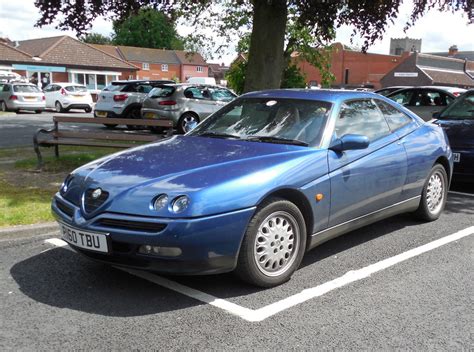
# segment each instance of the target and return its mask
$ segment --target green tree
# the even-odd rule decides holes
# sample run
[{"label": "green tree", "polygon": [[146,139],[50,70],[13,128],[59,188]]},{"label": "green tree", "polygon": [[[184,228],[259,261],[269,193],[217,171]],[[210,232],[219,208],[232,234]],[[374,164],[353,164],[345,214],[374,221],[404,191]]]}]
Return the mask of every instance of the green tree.
[{"label": "green tree", "polygon": [[[144,7],[151,6],[175,18],[179,17],[195,28],[194,39],[203,46],[210,42],[214,44],[216,35],[226,39],[229,46],[245,33],[251,32],[244,91],[280,87],[283,72],[289,61],[289,53],[294,50],[313,57],[317,63],[324,59],[324,55],[317,49],[324,48],[334,36],[336,28],[343,25],[353,26],[353,34],[364,38],[363,51],[382,37],[387,27],[398,15],[402,1],[382,0],[313,0],[309,1],[291,0],[209,0],[189,1],[185,0],[167,1],[124,0],[107,1],[93,0],[87,1],[35,0],[41,16],[37,23],[39,26],[59,21],[58,28],[73,28],[80,34],[87,31],[97,16],[106,14],[110,17],[122,20]],[[472,8],[472,0],[423,0],[414,2],[407,28],[430,9],[437,9],[445,12],[464,11],[470,22],[474,23],[474,12]],[[198,28],[212,28],[211,37],[199,32]],[[221,45],[221,50],[227,45]]]},{"label": "green tree", "polygon": [[140,47],[172,49],[179,50],[183,50],[184,46],[183,39],[178,35],[173,21],[163,13],[152,8],[144,8],[139,10],[136,14],[132,14],[124,19],[117,20],[113,22],[113,43],[117,45],[123,45]]},{"label": "green tree", "polygon": [[305,78],[296,64],[290,63],[290,65],[284,70],[281,84],[281,88],[304,88],[306,87],[306,83]]},{"label": "green tree", "polygon": [[103,34],[91,32],[93,33],[88,33],[78,38],[82,41],[89,44],[111,44],[112,41],[110,37],[102,35]]},{"label": "green tree", "polygon": [[243,93],[245,81],[245,76],[247,64],[246,61],[241,60],[233,63],[231,65],[225,76],[226,78],[228,87],[235,91],[239,95]]}]

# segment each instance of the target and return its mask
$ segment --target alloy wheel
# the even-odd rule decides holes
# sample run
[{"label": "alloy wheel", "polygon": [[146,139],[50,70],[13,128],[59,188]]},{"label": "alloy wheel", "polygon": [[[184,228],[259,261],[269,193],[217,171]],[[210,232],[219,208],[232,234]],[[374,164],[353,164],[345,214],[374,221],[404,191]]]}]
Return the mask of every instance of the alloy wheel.
[{"label": "alloy wheel", "polygon": [[439,212],[443,205],[444,197],[444,177],[439,171],[435,171],[430,177],[428,183],[426,194],[426,198],[428,210],[432,213],[435,214]]}]

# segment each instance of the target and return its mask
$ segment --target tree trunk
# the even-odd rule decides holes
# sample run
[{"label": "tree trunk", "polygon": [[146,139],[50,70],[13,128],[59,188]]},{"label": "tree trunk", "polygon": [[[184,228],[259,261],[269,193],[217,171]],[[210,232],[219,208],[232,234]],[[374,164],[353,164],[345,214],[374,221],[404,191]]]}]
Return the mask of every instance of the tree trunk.
[{"label": "tree trunk", "polygon": [[244,92],[266,89],[280,88],[284,63],[284,43],[287,20],[287,7],[286,0],[254,0],[253,5],[254,9],[253,14],[253,25],[250,44],[244,89]]}]

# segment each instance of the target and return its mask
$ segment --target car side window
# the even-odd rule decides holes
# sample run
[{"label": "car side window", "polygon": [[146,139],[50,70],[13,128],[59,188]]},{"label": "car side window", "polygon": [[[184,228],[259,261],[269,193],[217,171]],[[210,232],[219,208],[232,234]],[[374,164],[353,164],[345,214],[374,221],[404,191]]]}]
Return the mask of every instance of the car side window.
[{"label": "car side window", "polygon": [[3,91],[5,92],[9,92],[10,90],[10,86],[7,84],[3,86]]},{"label": "car side window", "polygon": [[357,134],[367,136],[371,142],[390,134],[390,129],[384,117],[373,101],[369,99],[365,99],[361,100],[353,100],[344,102],[341,107],[335,128],[335,137],[339,138],[347,134]]},{"label": "car side window", "polygon": [[184,92],[184,96],[187,98],[192,99],[196,99],[209,100],[212,98],[211,97],[208,90],[206,89],[201,89],[198,87],[188,87]]},{"label": "car side window", "polygon": [[392,131],[396,130],[410,123],[412,119],[394,107],[387,103],[383,101],[379,100],[375,100],[375,102],[384,116],[388,123]]},{"label": "car side window", "polygon": [[413,95],[413,91],[403,91],[390,97],[390,99],[391,99],[398,103],[402,105],[409,105],[412,97]]},{"label": "car side window", "polygon": [[214,101],[221,101],[228,102],[234,99],[235,97],[235,95],[233,93],[226,89],[209,89],[211,96]]}]

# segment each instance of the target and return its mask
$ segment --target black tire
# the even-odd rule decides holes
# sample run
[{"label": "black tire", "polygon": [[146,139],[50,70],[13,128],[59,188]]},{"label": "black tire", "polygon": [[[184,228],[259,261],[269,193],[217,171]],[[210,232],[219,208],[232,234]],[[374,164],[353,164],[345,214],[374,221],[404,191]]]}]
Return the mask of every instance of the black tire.
[{"label": "black tire", "polygon": [[190,121],[192,120],[197,122],[198,124],[200,121],[200,120],[198,116],[194,113],[190,112],[186,112],[179,118],[177,129],[179,133],[183,134],[187,132],[186,129],[186,124]]},{"label": "black tire", "polygon": [[8,112],[8,109],[6,103],[3,101],[1,101],[0,104],[0,110],[3,112]]},{"label": "black tire", "polygon": [[89,113],[93,110],[91,108],[87,108],[83,110],[87,113]]},{"label": "black tire", "polygon": [[[446,203],[449,183],[447,173],[444,167],[439,164],[435,164],[431,170],[425,182],[422,193],[419,207],[414,214],[418,219],[426,221],[433,221],[439,218],[445,207]],[[431,203],[434,196],[436,202],[438,191],[441,198],[435,205]],[[440,191],[437,186],[438,182],[441,186]]]},{"label": "black tire", "polygon": [[56,112],[61,113],[63,113],[65,111],[60,102],[58,101],[56,101],[55,104],[55,108]]},{"label": "black tire", "polygon": [[40,110],[36,110],[35,112],[36,114],[40,114],[44,111]]},{"label": "black tire", "polygon": [[262,287],[273,287],[288,281],[300,264],[305,252],[307,235],[304,217],[296,205],[284,199],[278,198],[270,198],[262,203],[257,209],[247,228],[240,250],[235,274],[241,279],[251,284]]},{"label": "black tire", "polygon": [[[128,119],[141,119],[141,112],[139,107],[136,107],[132,108],[128,111],[127,116]],[[142,126],[139,125],[127,124],[126,127],[131,130],[140,129]]]},{"label": "black tire", "polygon": [[108,128],[112,129],[116,127],[118,125],[116,124],[104,124],[105,127]]},{"label": "black tire", "polygon": [[165,130],[165,128],[164,127],[150,126],[149,129],[154,133],[159,134],[163,134]]}]

